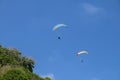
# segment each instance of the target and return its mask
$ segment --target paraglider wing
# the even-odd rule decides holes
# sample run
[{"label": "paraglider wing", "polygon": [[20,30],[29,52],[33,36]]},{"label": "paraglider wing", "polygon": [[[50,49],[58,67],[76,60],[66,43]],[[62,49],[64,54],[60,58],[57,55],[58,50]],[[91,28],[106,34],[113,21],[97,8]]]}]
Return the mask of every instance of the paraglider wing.
[{"label": "paraglider wing", "polygon": [[84,50],[77,52],[77,54],[75,55],[80,56],[82,54],[88,54],[88,51]]},{"label": "paraglider wing", "polygon": [[60,27],[64,27],[68,25],[62,24],[57,24],[57,25],[53,27],[53,31],[54,31],[60,28]]}]

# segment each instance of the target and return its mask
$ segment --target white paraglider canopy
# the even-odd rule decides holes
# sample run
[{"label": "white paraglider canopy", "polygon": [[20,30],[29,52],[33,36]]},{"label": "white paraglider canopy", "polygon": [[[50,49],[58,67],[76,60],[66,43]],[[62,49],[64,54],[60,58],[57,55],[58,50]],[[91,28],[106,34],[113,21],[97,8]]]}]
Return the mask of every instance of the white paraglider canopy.
[{"label": "white paraglider canopy", "polygon": [[82,54],[88,54],[88,51],[84,50],[82,50],[78,52],[77,51],[76,55],[79,56]]},{"label": "white paraglider canopy", "polygon": [[54,31],[62,27],[68,26],[64,24],[57,24],[57,25],[53,27],[53,31]]}]

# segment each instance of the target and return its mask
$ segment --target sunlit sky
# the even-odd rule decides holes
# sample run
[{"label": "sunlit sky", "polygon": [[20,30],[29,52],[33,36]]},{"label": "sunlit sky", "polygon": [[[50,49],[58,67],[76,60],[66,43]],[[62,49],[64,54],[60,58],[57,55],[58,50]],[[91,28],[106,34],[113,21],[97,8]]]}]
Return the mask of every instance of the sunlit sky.
[{"label": "sunlit sky", "polygon": [[[10,47],[17,48],[21,52],[23,56],[26,56],[33,59],[36,63],[35,65],[34,72],[43,77],[48,76],[55,80],[120,80],[120,0],[0,0],[0,43],[5,47]],[[68,28],[59,28],[58,30],[54,31],[51,29],[58,24],[66,24]],[[75,53],[84,49],[90,53],[87,55],[75,56]],[[60,35],[61,39],[57,39]],[[80,60],[84,60],[83,64]]]}]

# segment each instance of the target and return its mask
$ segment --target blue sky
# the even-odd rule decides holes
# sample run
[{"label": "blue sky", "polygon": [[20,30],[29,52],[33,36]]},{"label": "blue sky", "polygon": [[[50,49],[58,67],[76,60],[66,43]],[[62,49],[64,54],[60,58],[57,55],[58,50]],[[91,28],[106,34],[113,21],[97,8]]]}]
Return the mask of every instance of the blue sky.
[{"label": "blue sky", "polygon": [[[34,72],[38,74],[43,77],[48,76],[52,77],[55,80],[120,80],[120,0],[0,0],[0,43],[5,47],[12,47],[16,48],[23,53],[23,55],[31,58],[35,60],[36,64],[34,70]],[[66,24],[68,28],[62,28],[56,31],[52,31],[53,26],[61,23]],[[75,53],[82,49],[86,49],[90,53],[87,55],[82,55],[76,58]],[[80,63],[81,59],[84,59],[84,63]],[[56,39],[60,35],[61,40]]]}]

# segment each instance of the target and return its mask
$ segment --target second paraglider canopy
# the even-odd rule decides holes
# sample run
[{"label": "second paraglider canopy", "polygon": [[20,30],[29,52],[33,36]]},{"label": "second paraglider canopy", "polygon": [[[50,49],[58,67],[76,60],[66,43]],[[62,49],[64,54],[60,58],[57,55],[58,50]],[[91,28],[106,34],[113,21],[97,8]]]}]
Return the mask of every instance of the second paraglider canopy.
[{"label": "second paraglider canopy", "polygon": [[88,54],[88,51],[84,50],[80,50],[82,51],[78,51],[76,54],[76,56],[79,56],[83,54]]},{"label": "second paraglider canopy", "polygon": [[[88,54],[88,51],[86,50],[81,50],[77,52],[76,55],[76,56],[80,56],[84,54]],[[82,64],[84,61],[83,56],[81,60],[80,60]]]}]

